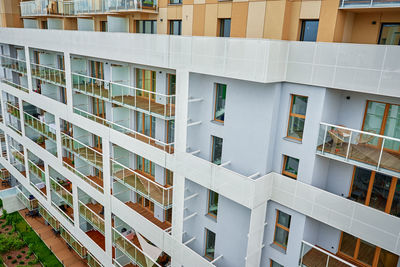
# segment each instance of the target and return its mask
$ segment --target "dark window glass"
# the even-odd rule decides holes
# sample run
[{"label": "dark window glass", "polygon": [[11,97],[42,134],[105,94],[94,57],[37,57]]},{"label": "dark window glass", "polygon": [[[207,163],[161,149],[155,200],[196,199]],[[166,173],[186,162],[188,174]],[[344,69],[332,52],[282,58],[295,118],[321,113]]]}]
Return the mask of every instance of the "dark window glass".
[{"label": "dark window glass", "polygon": [[214,259],[215,245],[215,233],[207,229],[206,230],[206,239],[205,256],[211,260]]},{"label": "dark window glass", "polygon": [[282,174],[296,179],[297,177],[298,172],[299,160],[298,159],[287,156],[284,156],[284,164]]},{"label": "dark window glass", "polygon": [[272,260],[271,261],[271,267],[285,267],[283,265],[279,264],[276,262]]},{"label": "dark window glass", "polygon": [[215,111],[214,118],[215,120],[223,122],[224,120],[225,109],[226,95],[226,90],[227,86],[224,84],[216,84],[216,88],[215,107]]},{"label": "dark window glass", "polygon": [[170,0],[169,3],[172,4],[182,4],[182,0]]},{"label": "dark window glass", "polygon": [[317,20],[303,20],[302,23],[300,39],[300,41],[310,41],[315,42],[317,38],[318,28],[319,21]]},{"label": "dark window glass", "polygon": [[283,212],[279,211],[277,211],[277,219],[275,229],[274,239],[274,243],[283,248],[284,249],[288,248],[287,247],[290,227],[291,216]]},{"label": "dark window glass", "polygon": [[372,265],[376,248],[377,247],[365,241],[361,240],[360,239],[360,243],[358,255],[357,259],[364,263],[369,264],[367,265]]},{"label": "dark window glass", "polygon": [[171,20],[169,21],[170,25],[170,29],[169,34],[172,35],[181,35],[181,25],[182,21],[180,20]]},{"label": "dark window glass", "polygon": [[364,169],[360,168],[356,168],[356,169],[352,186],[350,198],[351,199],[362,204],[365,204],[371,175],[371,171]]},{"label": "dark window glass", "polygon": [[219,197],[218,193],[215,192],[211,190],[209,190],[208,210],[208,213],[213,216],[215,217],[217,216],[218,208],[218,199]]},{"label": "dark window glass", "polygon": [[212,163],[219,165],[221,164],[222,152],[223,139],[218,137],[212,136]]},{"label": "dark window glass", "polygon": [[290,112],[288,129],[287,136],[294,139],[298,140],[302,140],[306,115],[306,111],[307,107],[308,97],[295,95],[292,95]]},{"label": "dark window glass", "polygon": [[354,256],[357,240],[357,238],[344,232],[342,234],[342,238],[340,248],[340,252],[341,252],[351,257],[355,257]]},{"label": "dark window glass", "polygon": [[136,33],[152,34],[156,34],[157,32],[157,24],[155,20],[140,20],[136,21]]},{"label": "dark window glass", "polygon": [[221,37],[230,37],[231,25],[231,19],[221,19],[219,20],[220,24],[220,28],[219,35]]},{"label": "dark window glass", "polygon": [[103,32],[107,32],[108,30],[108,25],[107,21],[102,21],[100,22],[101,26],[101,31]]},{"label": "dark window glass", "polygon": [[393,23],[389,24],[382,24],[380,35],[379,39],[378,44],[391,45],[400,45],[400,23]]},{"label": "dark window glass", "polygon": [[375,176],[372,189],[369,206],[382,211],[385,211],[386,206],[390,187],[391,187],[392,177],[387,176],[376,172]]},{"label": "dark window glass", "polygon": [[400,217],[400,183],[397,179],[397,182],[394,196],[391,208],[390,214],[394,215],[395,216]]}]

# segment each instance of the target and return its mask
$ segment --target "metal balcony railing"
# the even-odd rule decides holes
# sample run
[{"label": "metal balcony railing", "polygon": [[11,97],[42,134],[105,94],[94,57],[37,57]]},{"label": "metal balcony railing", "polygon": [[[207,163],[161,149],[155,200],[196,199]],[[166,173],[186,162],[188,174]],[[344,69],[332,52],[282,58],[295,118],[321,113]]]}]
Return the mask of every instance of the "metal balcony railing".
[{"label": "metal balcony railing", "polygon": [[49,175],[50,181],[50,185],[52,192],[54,192],[60,198],[66,202],[70,207],[73,207],[73,196],[71,192],[69,191],[57,181],[56,180],[56,179],[50,176]]},{"label": "metal balcony railing", "polygon": [[27,74],[26,61],[24,60],[18,59],[3,55],[0,55],[1,63],[1,67],[12,70],[21,74],[25,75]]},{"label": "metal balcony railing", "polygon": [[58,86],[62,86],[64,87],[66,86],[65,75],[65,71],[63,70],[52,67],[31,63],[31,71],[32,77],[46,82],[54,84]]},{"label": "metal balcony railing", "polygon": [[8,85],[25,92],[28,93],[29,91],[30,90],[26,87],[19,84],[15,83],[10,79],[2,78],[4,79],[1,79],[2,82]]},{"label": "metal balcony railing", "polygon": [[74,14],[74,1],[52,0],[37,0],[33,1],[20,2],[21,17],[37,16],[60,15],[69,16]]},{"label": "metal balcony railing", "polygon": [[400,172],[400,156],[399,152],[400,146],[400,139],[390,137],[377,134],[371,132],[356,130],[342,126],[325,123],[320,123],[320,127],[316,153],[329,158],[345,162],[361,167],[374,170],[393,176],[398,176]]},{"label": "metal balcony railing", "polygon": [[341,0],[340,4],[340,8],[361,8],[386,7],[400,7],[400,0]]},{"label": "metal balcony railing", "polygon": [[72,236],[61,224],[60,226],[60,234],[63,239],[70,245],[81,258],[85,258],[87,255],[87,249]]},{"label": "metal balcony railing", "polygon": [[28,198],[22,191],[19,187],[15,187],[17,188],[17,197],[24,205],[30,211],[38,208],[38,203],[39,203],[37,199],[33,198],[33,199]]},{"label": "metal balcony railing", "polygon": [[52,127],[45,122],[41,121],[37,118],[26,112],[24,112],[24,123],[39,133],[49,138],[54,141],[56,141],[56,128]]},{"label": "metal balcony railing", "polygon": [[157,0],[95,0],[97,1],[89,0],[75,0],[74,5],[75,10],[75,14],[87,14],[102,13],[113,12],[136,11],[140,11],[145,10],[149,12],[153,11],[157,11]]},{"label": "metal balcony railing", "polygon": [[103,234],[105,233],[105,230],[104,219],[94,212],[81,201],[79,201],[79,211],[81,216],[86,219],[89,223]]},{"label": "metal balcony railing", "polygon": [[59,228],[59,223],[55,217],[53,216],[39,203],[39,212],[44,219],[54,228],[52,229],[58,230]]}]

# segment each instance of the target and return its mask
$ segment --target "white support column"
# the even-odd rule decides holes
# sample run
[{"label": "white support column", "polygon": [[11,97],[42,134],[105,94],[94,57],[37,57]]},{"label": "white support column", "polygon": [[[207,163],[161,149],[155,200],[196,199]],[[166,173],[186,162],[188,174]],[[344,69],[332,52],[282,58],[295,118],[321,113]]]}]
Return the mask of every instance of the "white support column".
[{"label": "white support column", "polygon": [[112,232],[111,209],[111,201],[110,194],[111,190],[110,181],[111,181],[110,174],[110,144],[109,139],[102,136],[102,147],[103,169],[103,186],[105,194],[104,195],[104,207],[105,229],[105,250],[107,257],[108,262],[105,263],[105,266],[112,266]]},{"label": "white support column", "polygon": [[63,158],[62,151],[61,133],[60,121],[60,117],[56,115],[54,115],[55,119],[56,131],[56,139],[57,153],[57,157],[61,164],[62,164],[62,156]]},{"label": "white support column", "polygon": [[76,230],[80,229],[79,228],[79,207],[78,196],[79,198],[78,192],[78,188],[76,183],[72,183],[73,202],[73,207],[74,225]]},{"label": "white support column", "polygon": [[24,117],[23,112],[23,102],[21,98],[18,98],[18,103],[20,114],[20,118],[21,130],[22,136],[26,136],[25,133]]},{"label": "white support column", "polygon": [[69,52],[65,52],[64,55],[65,70],[66,88],[67,106],[68,112],[73,112],[73,105],[72,100],[73,96],[72,92],[71,67],[70,53]]},{"label": "white support column", "polygon": [[261,256],[262,252],[263,244],[264,231],[266,226],[265,223],[267,204],[266,202],[251,210],[249,231],[248,235],[248,239],[246,259],[246,267],[260,266]]},{"label": "white support column", "polygon": [[[188,105],[189,76],[189,72],[186,70],[177,70],[176,75],[176,85],[175,126],[175,138],[174,143],[175,153],[186,153],[187,127]],[[185,180],[184,176],[176,172],[174,173],[173,196],[172,225],[172,236],[180,242],[182,242],[184,207],[184,200]],[[172,254],[172,266],[181,266],[176,261]]]},{"label": "white support column", "polygon": [[49,175],[49,165],[44,161],[45,180],[46,188],[47,198],[47,202],[51,207],[51,189]]},{"label": "white support column", "polygon": [[28,87],[30,94],[33,90],[33,87],[31,71],[30,57],[29,48],[28,46],[25,46],[25,57],[27,72]]}]

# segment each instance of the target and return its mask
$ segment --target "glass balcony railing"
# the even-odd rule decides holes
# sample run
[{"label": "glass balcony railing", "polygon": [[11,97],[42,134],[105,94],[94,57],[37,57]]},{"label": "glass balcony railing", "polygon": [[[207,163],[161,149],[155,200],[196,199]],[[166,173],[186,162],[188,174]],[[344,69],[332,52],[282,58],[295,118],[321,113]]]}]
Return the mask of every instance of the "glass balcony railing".
[{"label": "glass balcony railing", "polygon": [[17,161],[23,165],[25,165],[25,160],[23,151],[20,151],[13,147],[14,146],[9,145],[9,148],[11,153],[15,159]]},{"label": "glass balcony railing", "polygon": [[113,243],[117,248],[123,252],[134,262],[138,265],[141,266],[154,266],[161,267],[158,263],[148,256],[131,241],[128,239],[122,234],[114,228],[113,229]]},{"label": "glass balcony railing", "polygon": [[102,233],[104,234],[105,232],[104,219],[102,218],[97,214],[93,212],[90,208],[86,206],[83,202],[79,201],[79,209],[80,215],[84,218]]},{"label": "glass balcony railing", "polygon": [[73,89],[82,93],[109,101],[113,103],[149,114],[153,116],[160,117],[164,119],[169,118],[173,118],[175,115],[175,95],[166,95],[118,83],[95,78],[79,74],[72,74],[73,82]]},{"label": "glass balcony railing", "polygon": [[64,133],[61,133],[61,140],[63,148],[74,154],[89,163],[95,167],[100,169],[101,170],[103,166],[102,158],[102,154],[94,149],[85,144],[70,136]]},{"label": "glass balcony railing", "polygon": [[65,188],[66,187],[62,185],[53,178],[50,175],[50,185],[52,192],[54,192],[56,194],[63,200],[71,207],[73,207],[73,197],[72,193]]},{"label": "glass balcony railing", "polygon": [[6,102],[7,104],[7,111],[10,115],[19,120],[20,120],[20,111],[18,106],[13,104],[10,102]]},{"label": "glass balcony railing", "polygon": [[1,170],[0,171],[0,180],[5,181],[10,179],[10,174],[7,169],[3,169]]},{"label": "glass balcony railing", "polygon": [[324,123],[320,123],[320,127],[316,153],[329,158],[338,160],[369,169],[373,169],[386,174],[398,177],[400,170],[400,155],[399,151],[400,147],[400,139],[390,137],[376,134],[371,132],[361,131],[348,128],[341,126]]},{"label": "glass balcony railing", "polygon": [[30,90],[26,87],[13,82],[9,79],[6,79],[4,78],[0,80],[3,82],[3,83],[8,85],[25,92],[28,93],[29,91]]},{"label": "glass balcony railing", "polygon": [[299,266],[302,267],[313,267],[317,266],[338,267],[356,267],[356,266],[330,253],[305,241],[302,241],[301,254],[300,253]]},{"label": "glass balcony railing", "polygon": [[60,226],[60,234],[63,239],[70,245],[81,258],[85,258],[87,254],[87,252],[86,248],[82,245],[61,225]]},{"label": "glass balcony railing", "polygon": [[1,67],[12,70],[21,74],[25,75],[27,74],[26,61],[24,60],[16,59],[8,56],[2,55],[0,55],[1,65]]},{"label": "glass balcony railing", "polygon": [[99,192],[104,193],[104,191],[103,187],[96,183],[89,177],[86,175],[85,175],[72,165],[64,161],[63,162],[63,166],[75,174],[87,183],[99,191]]},{"label": "glass balcony railing", "polygon": [[45,198],[47,199],[47,190],[46,186],[37,187],[39,186],[31,181],[30,183],[33,188],[40,194]]},{"label": "glass balcony railing", "polygon": [[113,122],[108,120],[92,114],[92,113],[88,112],[74,106],[74,113],[82,116],[88,119],[92,120],[105,126],[115,130],[123,133],[129,136],[146,143],[164,151],[171,154],[174,153],[174,143],[166,143],[164,142],[135,131],[135,130],[128,128],[120,124],[124,124],[126,125],[130,122],[124,120]]},{"label": "glass balcony railing", "polygon": [[65,75],[65,71],[51,67],[42,65],[34,64],[36,63],[31,63],[31,73],[33,78],[37,79],[60,86],[66,87]]},{"label": "glass balcony railing", "polygon": [[56,131],[55,127],[51,127],[47,124],[46,123],[41,121],[37,118],[28,113],[24,112],[24,123],[29,126],[33,129],[37,131],[39,133],[53,140],[54,141],[56,141]]},{"label": "glass balcony railing", "polygon": [[67,16],[70,15],[74,15],[74,1],[52,0],[36,0],[34,1],[30,1],[20,2],[21,17],[32,16],[58,15],[63,15]]},{"label": "glass balcony railing", "polygon": [[24,205],[30,211],[38,208],[38,200],[32,197],[30,197],[28,198],[22,191],[19,187],[15,187],[17,188],[17,197]]},{"label": "glass balcony railing", "polygon": [[101,267],[103,266],[88,250],[87,257],[87,262],[88,266],[93,267]]},{"label": "glass balcony railing", "polygon": [[341,0],[340,4],[340,8],[358,8],[387,7],[400,7],[400,0]]},{"label": "glass balcony railing", "polygon": [[112,159],[111,160],[111,173],[113,177],[117,180],[121,182],[134,191],[147,198],[166,209],[170,208],[172,205],[172,199],[173,187],[166,187],[159,184],[155,182],[141,174],[123,165]]},{"label": "glass balcony railing", "polygon": [[74,6],[76,14],[89,14],[110,12],[127,11],[134,11],[147,10],[151,11],[152,10],[157,11],[157,0],[100,0],[96,1],[86,0],[75,0],[75,6]]},{"label": "glass balcony railing", "polygon": [[44,169],[43,169],[36,164],[32,161],[29,159],[28,158],[28,163],[29,171],[36,175],[42,182],[45,182],[45,174]]},{"label": "glass balcony railing", "polygon": [[38,208],[39,206],[39,212],[44,219],[54,228],[52,229],[58,230],[59,228],[59,222],[54,218],[56,217],[52,216],[39,202]]}]

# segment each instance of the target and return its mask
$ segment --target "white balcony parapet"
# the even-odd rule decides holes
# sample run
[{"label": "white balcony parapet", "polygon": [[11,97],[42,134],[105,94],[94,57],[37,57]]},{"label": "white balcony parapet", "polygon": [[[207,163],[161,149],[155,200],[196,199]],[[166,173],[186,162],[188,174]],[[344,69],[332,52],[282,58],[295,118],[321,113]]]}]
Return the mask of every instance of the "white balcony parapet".
[{"label": "white balcony parapet", "polygon": [[359,8],[383,8],[400,7],[400,1],[398,0],[341,0],[340,4],[340,8],[344,9]]},{"label": "white balcony parapet", "polygon": [[[305,241],[302,241],[301,252],[299,262],[299,267],[310,267],[318,265],[323,266],[337,266],[358,267],[324,250]],[[314,261],[319,261],[317,262]]]},{"label": "white balcony parapet", "polygon": [[349,128],[342,126],[320,122],[320,127],[316,153],[323,156],[365,168],[378,171],[393,176],[399,176],[400,170],[400,156],[392,151],[398,150],[400,146],[400,139],[377,134],[372,132],[362,131]]}]

